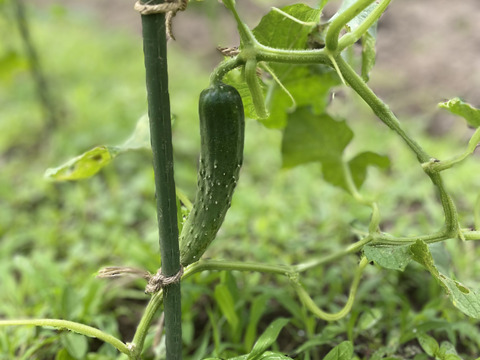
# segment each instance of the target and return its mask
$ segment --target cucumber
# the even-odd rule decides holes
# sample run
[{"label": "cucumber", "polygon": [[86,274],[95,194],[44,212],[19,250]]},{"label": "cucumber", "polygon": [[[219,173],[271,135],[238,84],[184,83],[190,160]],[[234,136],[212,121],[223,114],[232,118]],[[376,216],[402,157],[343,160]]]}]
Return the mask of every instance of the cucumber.
[{"label": "cucumber", "polygon": [[199,108],[201,144],[200,159],[197,180],[197,189],[193,207],[184,224],[180,236],[180,261],[182,265],[186,266],[199,260],[215,237],[222,224],[228,209],[239,177],[239,173],[243,160],[244,136],[245,125],[243,103],[240,95],[234,87],[221,83],[217,83],[202,91],[200,95]]}]

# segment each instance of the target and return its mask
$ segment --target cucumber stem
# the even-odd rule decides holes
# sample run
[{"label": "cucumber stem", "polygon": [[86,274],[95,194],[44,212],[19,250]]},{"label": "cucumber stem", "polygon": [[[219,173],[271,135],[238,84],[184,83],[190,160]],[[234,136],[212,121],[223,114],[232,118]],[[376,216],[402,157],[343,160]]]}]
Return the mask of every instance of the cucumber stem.
[{"label": "cucumber stem", "polygon": [[245,69],[245,78],[251,94],[254,107],[258,117],[262,119],[268,118],[269,115],[265,105],[263,91],[260,85],[257,75],[257,60],[255,58],[246,60]]}]

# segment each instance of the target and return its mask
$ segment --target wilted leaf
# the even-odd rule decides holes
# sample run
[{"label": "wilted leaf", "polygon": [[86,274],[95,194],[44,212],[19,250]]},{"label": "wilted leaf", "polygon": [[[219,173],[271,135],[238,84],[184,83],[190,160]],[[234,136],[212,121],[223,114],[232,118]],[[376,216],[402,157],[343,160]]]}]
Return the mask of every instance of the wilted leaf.
[{"label": "wilted leaf", "polygon": [[138,120],[135,128],[131,136],[120,146],[98,146],[87,151],[82,154],[71,159],[59,167],[47,169],[44,176],[49,180],[62,181],[79,180],[89,178],[97,173],[111,162],[115,157],[124,152],[142,149],[150,149],[150,141],[149,120],[146,114]]},{"label": "wilted leaf", "polygon": [[78,180],[88,178],[94,175],[104,167],[110,163],[112,159],[116,157],[120,153],[120,149],[118,147],[98,146],[70,160],[59,167],[47,169],[44,176],[48,179],[56,181]]}]

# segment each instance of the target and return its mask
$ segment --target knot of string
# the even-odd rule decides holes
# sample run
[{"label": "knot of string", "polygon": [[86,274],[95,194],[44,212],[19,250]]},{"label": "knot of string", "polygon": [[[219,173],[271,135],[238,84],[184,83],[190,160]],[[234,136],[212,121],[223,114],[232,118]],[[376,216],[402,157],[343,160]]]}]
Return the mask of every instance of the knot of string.
[{"label": "knot of string", "polygon": [[143,3],[139,0],[134,4],[134,9],[142,15],[148,15],[161,13],[176,12],[182,10],[181,7],[182,4],[178,2],[167,2],[159,4],[155,4]]},{"label": "knot of string", "polygon": [[183,274],[183,266],[181,266],[178,272],[172,276],[166,276],[161,273],[161,269],[159,269],[155,275],[151,276],[145,289],[145,293],[155,293],[167,286],[179,282]]},{"label": "knot of string", "polygon": [[166,31],[169,37],[175,40],[172,30],[172,20],[178,11],[183,11],[187,8],[188,0],[167,0],[166,2],[159,4],[142,3],[141,0],[137,0],[133,8],[142,15],[149,15],[153,14],[166,13],[165,19],[166,25]]},{"label": "knot of string", "polygon": [[113,278],[128,275],[135,277],[139,277],[143,278],[147,280],[147,284],[145,288],[145,293],[151,294],[159,291],[165,287],[174,283],[178,283],[180,280],[184,272],[183,266],[180,267],[179,271],[175,274],[171,276],[166,276],[161,273],[161,269],[158,270],[156,274],[152,274],[144,270],[131,267],[126,267],[116,266],[114,267],[108,267],[100,270],[97,277],[102,278]]}]

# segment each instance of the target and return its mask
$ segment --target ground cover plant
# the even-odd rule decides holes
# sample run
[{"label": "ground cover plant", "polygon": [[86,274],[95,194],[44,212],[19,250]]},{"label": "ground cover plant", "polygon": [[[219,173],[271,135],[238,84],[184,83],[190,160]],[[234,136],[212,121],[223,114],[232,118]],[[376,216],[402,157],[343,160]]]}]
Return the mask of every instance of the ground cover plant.
[{"label": "ground cover plant", "polygon": [[[419,134],[413,139],[389,109],[365,84],[375,59],[376,22],[391,1],[345,1],[336,15],[328,19],[320,18],[325,1],[314,8],[299,4],[271,10],[252,32],[243,22],[232,1],[223,1],[238,25],[241,41],[240,47],[223,51],[227,57],[210,76],[209,99],[200,98],[201,149],[179,144],[174,164],[191,157],[190,171],[176,164],[180,185],[175,193],[172,180],[161,180],[161,163],[172,169],[172,160],[162,158],[156,144],[170,141],[170,107],[157,104],[156,87],[165,85],[165,75],[150,76],[148,71],[166,71],[165,65],[156,64],[157,55],[149,59],[149,47],[165,46],[165,14],[143,15],[149,106],[149,117],[141,116],[132,135],[119,146],[99,146],[46,173],[46,177],[59,183],[44,183],[39,176],[26,179],[15,162],[27,146],[45,147],[33,134],[18,145],[22,126],[4,137],[6,171],[23,184],[21,193],[12,193],[13,181],[2,187],[7,206],[2,217],[2,258],[14,258],[3,263],[2,293],[6,293],[1,312],[5,326],[0,345],[5,358],[105,359],[118,357],[141,358],[321,358],[334,359],[369,358],[476,358],[480,338],[473,319],[478,317],[478,302],[474,278],[475,240],[479,238],[473,190],[452,196],[443,170],[455,174],[447,180],[454,186],[460,178],[471,177],[475,164],[468,162],[479,140],[475,130],[464,152],[454,143],[439,161],[417,144],[417,137],[434,149],[435,144]],[[124,267],[104,270],[103,275],[117,276],[120,272],[148,276],[137,268],[148,269],[154,274],[159,265],[153,201],[154,196],[149,158],[137,150],[150,147],[149,119],[154,155],[161,241],[174,234],[172,244],[161,243],[163,268],[168,252],[174,260],[162,272],[172,276],[183,266],[181,309],[178,295],[165,301],[165,337],[157,308],[162,305],[162,290],[154,289],[151,298],[143,293],[144,283],[140,278],[107,281],[88,277],[100,266],[119,264]],[[223,219],[230,204],[215,207],[215,201],[232,198],[233,188],[211,194],[226,173],[238,182],[229,216],[208,253],[210,258],[198,261],[220,227],[212,225],[218,214]],[[45,151],[45,161],[53,162],[59,145],[67,149],[87,147],[94,135],[64,139],[64,134],[75,131],[75,124],[63,124],[65,132],[49,139],[54,146]],[[115,140],[126,135],[120,124],[132,125],[119,104],[114,114],[92,104],[90,119],[102,113],[115,119],[104,125],[92,120],[91,129],[119,132]],[[196,123],[197,99],[176,102],[172,89],[172,109],[179,108],[173,134]],[[458,98],[441,103],[441,107],[464,118],[471,127],[478,128],[478,111]],[[346,90],[349,103],[359,95],[389,128],[381,128],[360,102],[344,111],[346,101],[331,94]],[[25,61],[13,50],[2,60],[20,72]],[[197,195],[193,204],[188,200],[195,180],[197,153],[201,153]],[[140,71],[127,82],[137,84],[132,96],[141,104]],[[228,124],[214,126],[225,117],[238,121],[239,131],[230,134]],[[390,187],[399,174],[415,179],[408,186]],[[177,204],[177,211],[165,211],[161,203],[173,194],[168,205]],[[31,224],[32,211],[38,223],[26,232],[11,231]],[[123,53],[125,44],[120,41],[106,52]],[[243,157],[243,110],[248,117]],[[190,85],[202,89],[208,85],[207,76]],[[122,69],[142,62],[123,57]],[[163,290],[180,291],[176,279]],[[98,69],[86,92],[97,87]],[[217,149],[229,149],[236,140],[239,145],[232,154]],[[360,58],[352,49],[359,40],[362,51]],[[338,117],[342,111],[354,118],[348,122]],[[177,230],[188,239],[176,244]],[[376,201],[375,196],[383,190],[389,194]],[[280,166],[288,170],[271,176]],[[396,214],[391,209],[406,202]],[[88,182],[62,183],[87,178]],[[401,147],[407,150],[404,155],[396,154]],[[238,180],[238,165],[244,164]],[[26,210],[20,218],[11,215]],[[59,23],[66,15],[56,14]],[[32,287],[39,293],[34,301]],[[364,120],[354,123],[360,113]],[[158,328],[149,325],[157,319]]]}]

